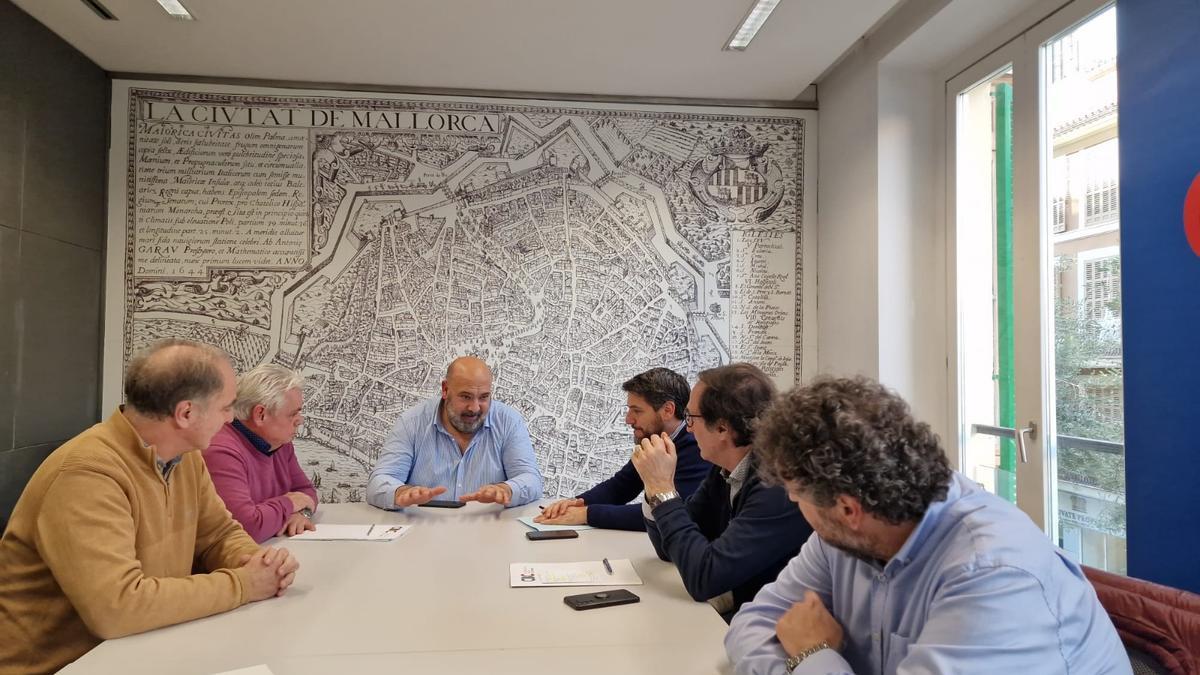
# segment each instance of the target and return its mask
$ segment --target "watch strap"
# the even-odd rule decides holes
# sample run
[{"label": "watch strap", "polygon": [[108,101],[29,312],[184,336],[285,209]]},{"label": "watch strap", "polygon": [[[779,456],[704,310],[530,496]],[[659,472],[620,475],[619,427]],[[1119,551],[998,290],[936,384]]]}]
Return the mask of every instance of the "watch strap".
[{"label": "watch strap", "polygon": [[674,499],[678,499],[679,495],[677,491],[668,491],[647,496],[647,502],[652,510],[656,508],[667,501]]},{"label": "watch strap", "polygon": [[821,642],[806,649],[802,650],[796,654],[788,658],[785,663],[787,673],[792,673],[804,659],[820,651],[832,648],[826,640]]}]

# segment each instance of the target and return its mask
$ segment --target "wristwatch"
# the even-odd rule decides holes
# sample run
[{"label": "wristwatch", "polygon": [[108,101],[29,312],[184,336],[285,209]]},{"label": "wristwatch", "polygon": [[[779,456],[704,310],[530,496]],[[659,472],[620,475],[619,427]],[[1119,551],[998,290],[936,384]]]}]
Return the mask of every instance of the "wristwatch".
[{"label": "wristwatch", "polygon": [[656,508],[663,503],[670,500],[679,498],[678,492],[674,491],[669,491],[646,496],[646,502],[652,510]]},{"label": "wristwatch", "polygon": [[831,647],[827,641],[823,641],[813,646],[807,648],[788,658],[785,663],[787,673],[792,673],[804,659],[816,653],[825,649],[830,649]]},{"label": "wristwatch", "polygon": [[302,515],[306,518],[310,520],[312,519],[314,514],[313,510],[307,507],[304,507],[297,512]]}]

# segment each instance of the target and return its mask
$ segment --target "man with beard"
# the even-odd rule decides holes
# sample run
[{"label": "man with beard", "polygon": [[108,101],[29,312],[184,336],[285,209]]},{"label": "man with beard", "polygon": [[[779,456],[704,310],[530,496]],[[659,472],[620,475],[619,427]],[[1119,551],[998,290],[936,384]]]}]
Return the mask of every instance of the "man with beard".
[{"label": "man with beard", "polygon": [[441,395],[420,403],[399,418],[384,446],[378,463],[371,473],[367,487],[367,501],[378,508],[393,509],[426,503],[443,495],[448,499],[516,506],[538,499],[542,493],[542,481],[524,419],[514,408],[491,399],[492,373],[486,363],[475,357],[456,358],[449,366],[441,386]]},{"label": "man with beard", "polygon": [[726,621],[784,568],[813,530],[790,502],[784,488],[763,484],[758,475],[756,460],[751,451],[755,436],[756,417],[771,404],[777,390],[765,372],[750,363],[736,363],[701,371],[686,408],[685,419],[704,459],[715,465],[695,493],[685,501],[680,498],[676,481],[678,456],[673,440],[664,434],[644,438],[632,454],[632,463],[644,482],[646,499],[643,509],[647,533],[660,558],[675,563],[688,593],[698,601],[708,600]]},{"label": "man with beard", "polygon": [[[675,485],[682,499],[688,499],[711,470],[711,465],[702,458],[693,435],[686,429],[685,412],[690,392],[687,379],[670,369],[658,367],[642,372],[621,385],[627,396],[627,412],[625,423],[633,429],[635,444],[651,436],[666,434],[673,439],[678,457],[675,475]],[[560,500],[547,507],[535,522],[560,525],[587,525],[599,528],[645,531],[645,523],[640,504],[628,504],[644,490],[644,484],[630,460],[613,476],[573,499]]]},{"label": "man with beard", "polygon": [[903,400],[874,381],[859,379],[825,379],[797,388],[765,412],[758,426],[755,450],[765,479],[783,486],[816,531],[774,583],[768,585],[734,618],[724,644],[737,673],[744,675],[851,673],[911,674],[958,673],[1076,673],[1130,675],[1130,662],[1111,622],[1082,572],[1023,512],[950,469],[943,449],[928,425],[916,422]]}]

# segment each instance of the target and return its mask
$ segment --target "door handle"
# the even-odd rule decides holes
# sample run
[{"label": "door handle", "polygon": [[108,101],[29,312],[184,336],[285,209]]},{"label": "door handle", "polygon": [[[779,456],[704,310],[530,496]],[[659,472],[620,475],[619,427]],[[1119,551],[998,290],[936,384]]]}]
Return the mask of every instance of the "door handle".
[{"label": "door handle", "polygon": [[1028,463],[1027,442],[1036,440],[1037,436],[1037,424],[1031,420],[1028,427],[1018,430],[1016,434],[1016,440],[1021,463]]}]

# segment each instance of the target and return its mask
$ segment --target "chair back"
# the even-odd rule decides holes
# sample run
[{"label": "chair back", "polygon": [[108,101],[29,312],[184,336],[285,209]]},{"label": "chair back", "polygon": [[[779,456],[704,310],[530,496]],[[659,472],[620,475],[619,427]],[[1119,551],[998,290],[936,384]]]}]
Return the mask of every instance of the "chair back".
[{"label": "chair back", "polygon": [[1098,598],[1113,622],[1129,654],[1136,675],[1200,675],[1200,595],[1141,580],[1115,574],[1085,566],[1083,570],[1097,592]]}]

